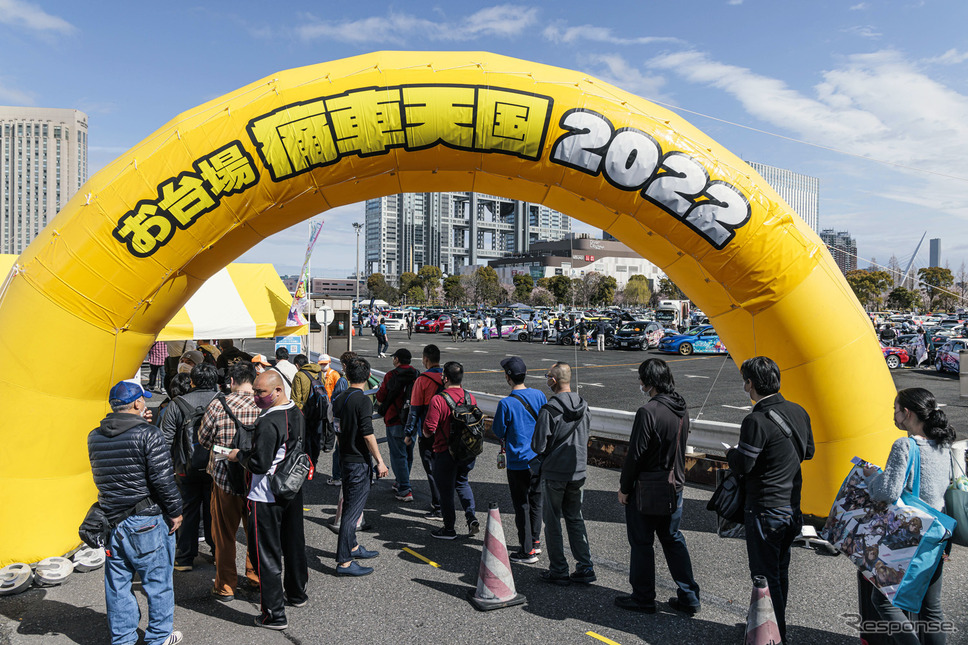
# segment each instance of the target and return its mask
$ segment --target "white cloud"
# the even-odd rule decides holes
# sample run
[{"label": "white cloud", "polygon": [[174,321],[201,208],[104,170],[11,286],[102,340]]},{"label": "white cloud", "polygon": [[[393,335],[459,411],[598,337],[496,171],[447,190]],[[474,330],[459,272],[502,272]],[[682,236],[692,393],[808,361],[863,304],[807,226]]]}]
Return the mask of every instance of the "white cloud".
[{"label": "white cloud", "polygon": [[869,8],[869,4],[865,2],[863,2],[853,5],[849,8],[852,11],[865,10]]},{"label": "white cloud", "polygon": [[856,25],[843,30],[844,32],[856,35],[868,39],[879,39],[883,34],[879,32],[871,25]]},{"label": "white cloud", "polygon": [[34,98],[32,94],[6,85],[0,79],[0,104],[22,106],[30,106],[34,104]]},{"label": "white cloud", "polygon": [[744,0],[728,0],[727,4],[733,6],[735,6],[742,5]]},{"label": "white cloud", "polygon": [[660,75],[644,74],[620,55],[614,54],[608,55],[592,55],[587,59],[590,64],[598,69],[596,75],[603,80],[629,92],[651,100],[664,100],[661,90],[666,80]]},{"label": "white cloud", "polygon": [[0,23],[45,32],[55,32],[66,34],[74,32],[76,28],[64,19],[47,13],[37,5],[19,0],[0,0]]},{"label": "white cloud", "polygon": [[333,22],[321,20],[313,16],[304,16],[307,23],[295,29],[297,35],[304,40],[324,38],[353,43],[377,42],[402,45],[407,42],[468,40],[483,37],[495,37],[506,38],[519,36],[537,20],[537,9],[511,5],[498,5],[485,8],[456,21],[434,21],[402,13],[390,13],[387,17],[375,16],[351,21]]},{"label": "white cloud", "polygon": [[543,35],[547,40],[557,43],[564,43],[568,44],[583,40],[619,45],[637,45],[661,43],[677,43],[683,41],[674,37],[651,36],[631,38],[625,38],[614,35],[610,28],[585,25],[570,27],[565,27],[561,22],[547,26],[543,31]]},{"label": "white cloud", "polygon": [[950,49],[939,56],[925,59],[924,62],[931,64],[941,64],[948,65],[959,64],[968,60],[968,52],[959,52],[955,49]]}]

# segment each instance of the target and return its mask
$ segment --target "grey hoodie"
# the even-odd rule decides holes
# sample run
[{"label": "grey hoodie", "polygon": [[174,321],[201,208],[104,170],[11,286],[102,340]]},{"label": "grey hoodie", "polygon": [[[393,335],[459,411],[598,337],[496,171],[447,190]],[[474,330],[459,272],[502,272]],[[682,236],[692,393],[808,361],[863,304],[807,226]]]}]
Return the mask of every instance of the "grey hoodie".
[{"label": "grey hoodie", "polygon": [[532,449],[541,461],[541,476],[551,481],[577,481],[586,478],[590,416],[587,403],[576,393],[571,392],[555,394],[539,411],[532,442]]}]

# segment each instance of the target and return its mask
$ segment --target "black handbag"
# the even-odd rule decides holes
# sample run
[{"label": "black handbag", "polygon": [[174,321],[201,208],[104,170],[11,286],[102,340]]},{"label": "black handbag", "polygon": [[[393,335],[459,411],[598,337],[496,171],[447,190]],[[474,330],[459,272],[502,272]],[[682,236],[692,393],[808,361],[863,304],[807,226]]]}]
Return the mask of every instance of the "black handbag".
[{"label": "black handbag", "polygon": [[678,496],[679,491],[675,481],[674,468],[679,451],[681,430],[683,421],[680,417],[672,458],[668,470],[652,471],[644,471],[639,473],[635,484],[636,506],[638,511],[643,514],[650,515],[669,516],[673,514],[677,508]]},{"label": "black handbag", "polygon": [[94,549],[105,548],[115,527],[129,517],[150,507],[155,504],[150,497],[146,497],[126,511],[113,522],[109,520],[98,502],[93,503],[79,527],[79,536],[86,545]]},{"label": "black handbag", "polygon": [[714,511],[717,515],[725,520],[738,524],[745,524],[745,483],[742,477],[729,469],[717,487],[707,505],[707,510]]},{"label": "black handbag", "polygon": [[269,478],[270,489],[277,500],[290,501],[297,495],[313,470],[312,462],[304,449],[303,433],[297,436],[291,451],[287,449],[283,458]]}]

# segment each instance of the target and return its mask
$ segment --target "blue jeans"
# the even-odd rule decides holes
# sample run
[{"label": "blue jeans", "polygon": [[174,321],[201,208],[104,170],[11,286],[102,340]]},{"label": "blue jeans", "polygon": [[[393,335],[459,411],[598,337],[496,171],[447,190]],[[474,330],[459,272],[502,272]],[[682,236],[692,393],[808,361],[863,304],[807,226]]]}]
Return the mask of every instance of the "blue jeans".
[{"label": "blue jeans", "polygon": [[745,510],[745,526],[748,557],[752,579],[762,574],[767,580],[781,638],[786,641],[785,610],[788,598],[789,580],[788,575],[792,543],[799,534],[803,524],[802,516],[799,509],[794,509],[790,506],[766,508],[757,505]]},{"label": "blue jeans", "polygon": [[671,576],[678,586],[677,599],[684,605],[691,607],[700,606],[699,587],[694,578],[690,557],[684,537],[679,529],[683,508],[682,491],[678,496],[676,512],[669,516],[644,515],[638,511],[634,492],[625,508],[628,539],[631,547],[629,580],[632,587],[632,596],[639,604],[655,606],[655,558],[654,541],[658,536]]},{"label": "blue jeans", "polygon": [[564,517],[571,552],[576,562],[576,569],[593,569],[586,529],[582,514],[583,485],[585,478],[571,482],[542,480],[543,492],[543,518],[550,573],[557,577],[567,576],[569,572],[568,564],[565,558],[561,522]]},{"label": "blue jeans", "polygon": [[403,424],[387,426],[387,441],[390,453],[390,463],[398,488],[398,494],[404,494],[411,491],[410,474],[414,457],[414,448],[413,443],[407,446],[404,440],[405,435]]},{"label": "blue jeans", "polygon": [[[917,617],[924,624],[930,623],[939,624],[944,620],[941,601],[942,589],[943,559],[933,575],[930,582]],[[897,630],[902,624],[912,628],[907,613],[896,607],[876,587],[871,590],[871,600],[873,605],[883,621],[890,621],[895,623]],[[909,631],[894,631],[893,640],[900,645],[943,645],[947,641],[945,632],[926,633],[923,626],[916,629],[909,629]]]},{"label": "blue jeans", "polygon": [[145,642],[149,645],[161,643],[172,633],[174,613],[173,570],[175,547],[175,536],[169,534],[169,529],[162,515],[148,516],[132,515],[118,525],[107,544],[107,549],[110,554],[105,563],[105,595],[107,616],[113,645],[132,644],[138,640],[137,629],[141,615],[137,600],[132,590],[133,575],[137,573],[148,601],[149,621],[145,633]]},{"label": "blue jeans", "polygon": [[370,464],[354,462],[347,462],[342,464],[342,476],[343,506],[337,548],[337,563],[341,564],[353,561],[352,552],[358,544],[356,534],[357,524],[364,510],[369,493],[371,472]]},{"label": "blue jeans", "polygon": [[475,518],[475,500],[468,479],[469,472],[475,467],[476,459],[457,463],[446,449],[445,451],[434,453],[433,465],[434,477],[440,497],[440,505],[444,528],[448,530],[454,530],[456,522],[456,512],[454,500],[455,490],[459,498],[468,523]]}]

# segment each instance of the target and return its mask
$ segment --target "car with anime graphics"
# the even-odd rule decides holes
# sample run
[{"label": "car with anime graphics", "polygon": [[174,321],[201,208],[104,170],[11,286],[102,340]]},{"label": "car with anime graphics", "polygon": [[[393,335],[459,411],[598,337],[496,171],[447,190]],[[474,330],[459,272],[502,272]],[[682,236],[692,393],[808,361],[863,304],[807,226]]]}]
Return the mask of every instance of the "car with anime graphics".
[{"label": "car with anime graphics", "polygon": [[419,321],[415,327],[415,331],[419,333],[427,333],[450,332],[452,319],[450,314],[442,313],[440,314],[431,314]]},{"label": "car with anime graphics", "polygon": [[695,353],[712,354],[727,354],[728,351],[715,330],[711,325],[705,325],[688,330],[684,333],[666,336],[659,341],[658,352],[679,354],[685,356]]},{"label": "car with anime graphics", "polygon": [[951,338],[938,348],[935,357],[935,366],[938,372],[950,371],[957,374],[960,370],[960,351],[964,350],[968,350],[968,339],[962,338]]},{"label": "car with anime graphics", "polygon": [[633,321],[626,323],[619,328],[614,337],[614,347],[618,349],[635,349],[642,350],[657,347],[665,334],[662,325],[655,321]]},{"label": "car with anime graphics", "polygon": [[[523,319],[514,317],[502,318],[501,333],[502,338],[513,340],[526,342],[531,338],[527,330],[527,324]],[[490,328],[490,334],[491,338],[497,338],[497,327],[496,322]],[[540,339],[540,330],[537,336]]]},{"label": "car with anime graphics", "polygon": [[881,345],[882,351],[888,366],[891,369],[896,369],[909,362],[910,356],[905,348],[889,345],[882,344]]}]

